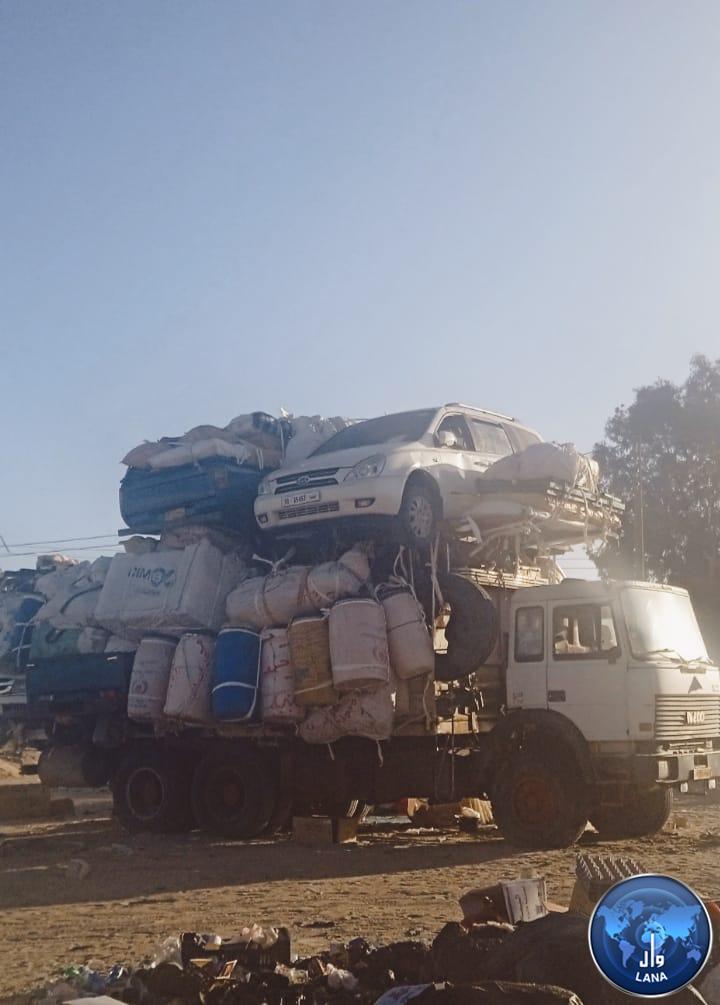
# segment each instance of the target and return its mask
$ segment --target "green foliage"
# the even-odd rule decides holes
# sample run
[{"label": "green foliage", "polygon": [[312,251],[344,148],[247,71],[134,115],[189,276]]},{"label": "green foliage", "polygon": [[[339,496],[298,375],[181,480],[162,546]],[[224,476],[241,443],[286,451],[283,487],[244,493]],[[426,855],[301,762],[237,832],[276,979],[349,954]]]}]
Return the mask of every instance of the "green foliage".
[{"label": "green foliage", "polygon": [[640,575],[640,494],[642,490],[646,578],[689,585],[697,581],[720,579],[720,363],[699,355],[692,357],[689,376],[680,387],[664,380],[638,389],[633,404],[619,407],[606,425],[605,440],[596,446],[594,454],[601,467],[604,488],[624,499],[627,505],[620,541],[602,546],[593,556],[602,572],[616,578]]}]

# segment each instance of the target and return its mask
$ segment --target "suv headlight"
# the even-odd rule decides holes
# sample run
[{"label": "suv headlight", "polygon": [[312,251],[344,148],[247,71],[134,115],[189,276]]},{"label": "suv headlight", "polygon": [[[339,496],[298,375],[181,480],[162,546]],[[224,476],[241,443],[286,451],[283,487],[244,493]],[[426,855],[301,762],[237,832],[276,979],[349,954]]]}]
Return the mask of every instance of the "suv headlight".
[{"label": "suv headlight", "polygon": [[257,492],[258,496],[262,496],[272,494],[273,488],[272,483],[270,479],[264,479],[258,484]]},{"label": "suv headlight", "polygon": [[386,461],[385,455],[377,454],[369,457],[356,464],[348,473],[345,477],[344,481],[374,477],[378,476],[383,471]]}]

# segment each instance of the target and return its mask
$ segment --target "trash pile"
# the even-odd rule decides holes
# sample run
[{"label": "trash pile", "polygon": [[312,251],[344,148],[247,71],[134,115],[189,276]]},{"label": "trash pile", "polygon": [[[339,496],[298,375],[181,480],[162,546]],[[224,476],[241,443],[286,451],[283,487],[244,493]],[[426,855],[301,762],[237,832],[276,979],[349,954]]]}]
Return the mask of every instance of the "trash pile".
[{"label": "trash pile", "polygon": [[[465,916],[461,923],[447,922],[431,942],[415,938],[378,946],[362,938],[331,942],[327,950],[302,959],[293,954],[289,929],[251,925],[227,937],[189,932],[165,940],[153,957],[134,968],[118,964],[105,971],[88,966],[68,966],[56,981],[22,998],[29,1005],[52,1005],[76,1001],[93,1005],[92,996],[106,995],[97,1004],[117,1001],[135,1005],[164,1005],[171,1002],[204,1005],[326,1005],[407,1005],[514,1005],[625,1005],[626,995],[610,986],[596,969],[587,947],[588,914],[548,908],[544,880],[534,878],[515,880],[467,893],[461,900]],[[711,1005],[699,991],[688,988],[673,999],[680,1005]],[[712,987],[718,960],[711,960],[699,983]]]}]

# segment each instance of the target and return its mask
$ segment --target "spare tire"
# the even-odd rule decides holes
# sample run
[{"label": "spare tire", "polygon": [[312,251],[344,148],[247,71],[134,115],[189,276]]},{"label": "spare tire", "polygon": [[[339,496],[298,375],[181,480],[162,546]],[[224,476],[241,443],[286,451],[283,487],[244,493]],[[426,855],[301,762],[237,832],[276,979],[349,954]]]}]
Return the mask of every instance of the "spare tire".
[{"label": "spare tire", "polygon": [[496,608],[488,592],[473,580],[459,573],[447,573],[437,576],[444,601],[450,608],[450,617],[445,632],[448,647],[446,652],[435,654],[435,676],[437,680],[448,682],[460,679],[476,671],[490,656],[497,643],[499,634],[499,620]]}]

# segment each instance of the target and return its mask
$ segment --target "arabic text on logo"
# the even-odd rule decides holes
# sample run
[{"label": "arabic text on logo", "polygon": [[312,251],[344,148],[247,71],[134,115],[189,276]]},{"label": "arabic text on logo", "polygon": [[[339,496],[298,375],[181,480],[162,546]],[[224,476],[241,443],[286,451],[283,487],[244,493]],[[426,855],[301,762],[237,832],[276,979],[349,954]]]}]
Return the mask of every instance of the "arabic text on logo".
[{"label": "arabic text on logo", "polygon": [[671,877],[651,874],[636,876],[616,884],[601,898],[590,920],[589,933],[590,952],[599,970],[614,987],[642,998],[655,998],[671,994],[690,984],[698,975],[707,961],[712,947],[712,930],[707,910],[698,896],[686,885]]}]

